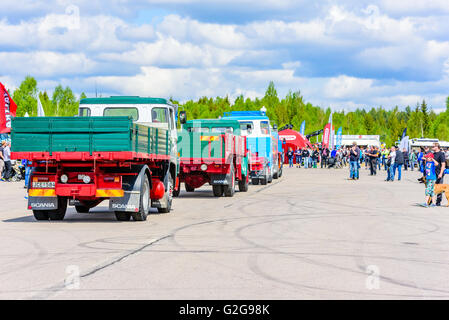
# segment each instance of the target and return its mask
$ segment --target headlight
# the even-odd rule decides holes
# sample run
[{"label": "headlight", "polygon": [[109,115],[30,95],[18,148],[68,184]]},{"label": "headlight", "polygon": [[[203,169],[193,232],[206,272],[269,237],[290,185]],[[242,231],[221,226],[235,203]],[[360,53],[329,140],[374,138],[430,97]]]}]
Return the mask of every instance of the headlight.
[{"label": "headlight", "polygon": [[60,179],[62,183],[67,183],[68,181],[68,176],[64,174],[62,175],[61,175]]},{"label": "headlight", "polygon": [[206,171],[208,168],[207,164],[202,164],[201,166],[201,170],[204,171]]},{"label": "headlight", "polygon": [[83,182],[86,184],[90,183],[91,179],[90,176],[86,175],[83,177]]}]

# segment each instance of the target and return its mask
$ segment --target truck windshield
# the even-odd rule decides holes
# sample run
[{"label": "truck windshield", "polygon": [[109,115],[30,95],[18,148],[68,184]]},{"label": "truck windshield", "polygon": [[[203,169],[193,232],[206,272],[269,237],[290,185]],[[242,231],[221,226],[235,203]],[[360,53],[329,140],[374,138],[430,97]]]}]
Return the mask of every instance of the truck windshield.
[{"label": "truck windshield", "polygon": [[250,135],[252,132],[254,128],[254,125],[252,121],[244,121],[240,122],[240,128],[243,136],[244,135]]},{"label": "truck windshield", "polygon": [[268,121],[261,121],[260,123],[261,133],[265,135],[269,135],[270,134],[270,130],[269,123]]},{"label": "truck windshield", "polygon": [[211,132],[216,133],[233,133],[233,128],[231,127],[215,127],[211,129]]},{"label": "truck windshield", "polygon": [[117,108],[105,108],[103,112],[103,116],[127,116],[132,117],[133,121],[137,121],[139,117],[138,116],[138,109],[136,108],[119,107]]}]

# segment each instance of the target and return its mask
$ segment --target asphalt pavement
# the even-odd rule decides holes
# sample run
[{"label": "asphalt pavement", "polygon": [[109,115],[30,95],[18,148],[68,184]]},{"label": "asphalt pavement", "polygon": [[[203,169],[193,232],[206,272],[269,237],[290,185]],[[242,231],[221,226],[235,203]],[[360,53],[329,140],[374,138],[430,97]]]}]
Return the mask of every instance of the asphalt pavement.
[{"label": "asphalt pavement", "polygon": [[214,198],[210,185],[190,193],[183,192],[174,201],[172,213],[159,215],[155,209],[145,222],[118,222],[106,206],[99,206],[88,214],[79,214],[70,206],[65,221],[36,221],[27,208],[23,183],[0,183],[0,299],[402,299],[449,298],[449,208],[423,208],[416,205],[424,200],[424,186],[416,181],[419,172],[404,172],[402,181],[385,182],[386,172],[382,171],[376,176],[368,176],[368,170],[362,168],[360,181],[348,181],[349,169],[311,169],[285,168],[283,177],[265,186],[250,186],[247,193],[236,192],[233,198]]}]

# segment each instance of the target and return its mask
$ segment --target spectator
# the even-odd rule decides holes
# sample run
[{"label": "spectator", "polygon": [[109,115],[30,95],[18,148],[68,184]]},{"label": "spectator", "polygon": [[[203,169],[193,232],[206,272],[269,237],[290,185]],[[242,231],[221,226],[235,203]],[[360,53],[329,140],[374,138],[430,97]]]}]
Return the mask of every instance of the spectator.
[{"label": "spectator", "polygon": [[415,151],[411,151],[413,152],[410,152],[409,159],[410,163],[411,171],[414,171],[414,169],[417,159],[417,155]]},{"label": "spectator", "polygon": [[349,179],[352,180],[358,180],[359,178],[359,164],[360,150],[357,146],[357,142],[353,142],[353,144],[351,148],[349,153],[350,167],[350,175]]},{"label": "spectator", "polygon": [[369,151],[366,153],[367,157],[369,157],[370,173],[370,175],[375,175],[377,174],[376,170],[377,168],[378,152],[376,147],[371,147]]},{"label": "spectator", "polygon": [[[434,158],[433,162],[435,163],[435,169],[436,179],[435,184],[444,184],[444,173],[446,166],[446,160],[445,155],[441,150],[439,143],[434,143],[433,145],[433,149],[434,153],[433,154]],[[436,206],[441,206],[442,196],[441,192],[437,197],[436,204]]]},{"label": "spectator", "polygon": [[386,148],[382,150],[382,163],[384,166],[384,170],[387,171],[387,158],[389,154],[389,152],[388,148]]},{"label": "spectator", "polygon": [[331,156],[332,158],[336,158],[337,151],[335,147],[334,147],[332,151],[331,152]]},{"label": "spectator", "polygon": [[296,167],[299,168],[301,167],[301,150],[298,146],[296,150],[294,153],[295,158],[296,162]]},{"label": "spectator", "polygon": [[7,182],[12,175],[12,166],[10,156],[10,143],[5,141],[2,142],[3,152],[3,158],[5,165],[5,172],[3,177]]},{"label": "spectator", "polygon": [[387,168],[388,166],[387,175],[387,179],[384,181],[393,181],[394,179],[394,167],[396,155],[395,148],[396,147],[392,146],[389,154],[387,157]]},{"label": "spectator", "polygon": [[392,179],[393,182],[396,172],[397,169],[398,173],[398,181],[402,180],[401,179],[401,176],[402,166],[404,163],[404,156],[402,152],[403,151],[400,151],[398,146],[395,147],[396,154],[393,172]]},{"label": "spectator", "polygon": [[4,181],[3,177],[3,173],[5,165],[3,154],[3,140],[0,144],[0,181]]},{"label": "spectator", "polygon": [[302,157],[304,160],[304,167],[305,169],[309,168],[309,159],[310,153],[306,147],[304,149],[303,147],[302,153]]},{"label": "spectator", "polygon": [[313,168],[317,168],[317,162],[319,157],[319,153],[318,148],[315,148],[312,152],[312,163]]},{"label": "spectator", "polygon": [[326,148],[322,148],[321,153],[321,168],[326,167],[327,167],[327,161],[329,154],[329,149]]},{"label": "spectator", "polygon": [[294,154],[292,148],[290,147],[287,153],[287,155],[289,162],[289,168],[293,167],[293,158]]},{"label": "spectator", "polygon": [[[425,199],[425,203],[421,204],[423,205],[421,206],[428,207],[429,202],[434,200],[434,187],[437,176],[436,171],[436,164],[438,163],[434,158],[434,154],[430,153],[429,153],[424,156],[425,162],[425,167],[426,187],[425,194],[426,198]],[[434,206],[433,204],[430,206]]]},{"label": "spectator", "polygon": [[406,171],[408,170],[409,162],[409,156],[408,152],[406,148],[403,148],[402,152],[404,160],[404,170]]}]

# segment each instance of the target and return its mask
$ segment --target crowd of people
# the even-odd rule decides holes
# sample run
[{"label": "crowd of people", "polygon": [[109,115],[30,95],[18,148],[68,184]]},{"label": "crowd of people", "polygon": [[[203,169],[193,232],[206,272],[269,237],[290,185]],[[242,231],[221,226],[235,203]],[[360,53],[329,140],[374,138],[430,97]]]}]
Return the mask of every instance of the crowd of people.
[{"label": "crowd of people", "polygon": [[20,161],[11,160],[11,144],[10,140],[2,140],[0,143],[0,181],[5,182],[14,182],[22,180],[25,178],[25,171],[28,171],[26,167],[26,160]]},{"label": "crowd of people", "polygon": [[443,150],[438,143],[434,143],[432,149],[428,147],[413,150],[401,149],[397,146],[393,146],[390,148],[373,146],[363,147],[359,147],[355,141],[352,146],[328,149],[329,148],[321,148],[317,145],[310,147],[298,148],[294,150],[290,147],[287,153],[287,157],[289,161],[289,167],[306,168],[317,168],[319,162],[321,168],[341,168],[349,166],[349,180],[358,180],[360,177],[360,169],[364,166],[365,170],[369,170],[371,176],[375,176],[382,170],[386,172],[386,177],[385,181],[401,181],[403,170],[420,171],[425,179],[426,187],[426,203],[422,204],[424,206],[441,206],[442,194],[438,194],[435,198],[434,189],[435,184],[443,184],[445,174],[449,174],[449,149]]}]

